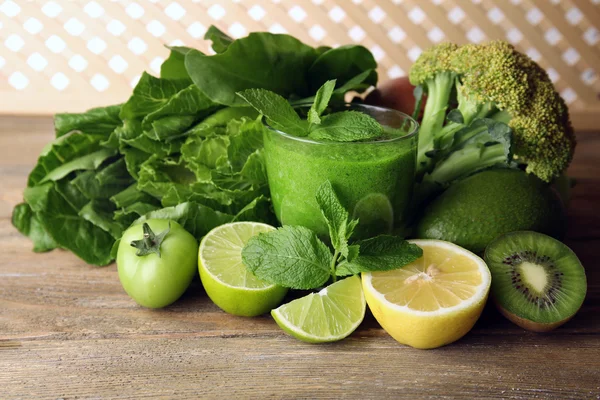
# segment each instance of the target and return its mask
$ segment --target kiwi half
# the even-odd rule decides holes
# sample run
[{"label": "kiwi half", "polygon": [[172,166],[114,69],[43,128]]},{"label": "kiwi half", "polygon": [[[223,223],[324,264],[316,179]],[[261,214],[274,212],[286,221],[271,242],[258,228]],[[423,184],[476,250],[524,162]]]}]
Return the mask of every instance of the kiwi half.
[{"label": "kiwi half", "polygon": [[492,241],[485,250],[485,260],[492,274],[491,294],[501,313],[514,323],[528,330],[539,332],[549,331],[563,324],[573,317],[583,303],[588,288],[584,269],[574,252],[558,240],[540,233],[529,231],[519,231],[505,234]]}]

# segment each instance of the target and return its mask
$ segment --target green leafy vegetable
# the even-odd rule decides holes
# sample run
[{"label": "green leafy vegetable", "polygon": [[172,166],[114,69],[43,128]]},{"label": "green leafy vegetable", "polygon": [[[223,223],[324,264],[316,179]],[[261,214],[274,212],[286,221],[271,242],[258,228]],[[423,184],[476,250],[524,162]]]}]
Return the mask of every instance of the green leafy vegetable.
[{"label": "green leafy vegetable", "polygon": [[335,79],[342,84],[344,84],[359,75],[365,71],[369,71],[363,81],[369,86],[377,84],[377,72],[376,74],[377,63],[369,50],[362,46],[358,45],[346,45],[333,48],[328,50],[319,55],[308,71],[309,79],[312,85],[311,90],[315,90],[329,80]]},{"label": "green leafy vegetable", "polygon": [[78,131],[85,134],[94,135],[103,135],[108,136],[121,122],[119,116],[121,105],[113,105],[113,106],[93,108],[82,114],[64,113],[56,114],[54,120],[54,124],[57,138],[74,131]]},{"label": "green leafy vegetable", "polygon": [[32,241],[34,246],[33,249],[36,252],[43,252],[55,249],[59,246],[48,233],[36,214],[32,210],[28,203],[20,203],[14,208],[12,216],[12,223],[21,233],[29,237]]},{"label": "green leafy vegetable", "polygon": [[[368,52],[359,46],[346,46],[339,50],[326,47],[313,48],[288,35],[254,33],[245,38],[233,40],[213,26],[206,33],[218,55],[206,55],[187,47],[170,47],[171,54],[161,67],[160,78],[143,73],[130,98],[122,104],[92,109],[83,113],[64,113],[55,115],[56,138],[44,148],[28,179],[23,202],[14,208],[12,222],[19,231],[31,238],[35,251],[45,251],[57,248],[69,249],[87,263],[98,265],[109,264],[116,254],[115,244],[129,224],[142,222],[152,217],[177,221],[198,239],[215,226],[232,221],[250,220],[276,224],[269,195],[262,141],[264,127],[257,111],[235,93],[249,89],[264,89],[272,91],[257,100],[272,99],[281,107],[275,113],[274,119],[284,116],[302,129],[288,132],[307,135],[309,124],[298,117],[289,103],[309,96],[325,83],[313,110],[320,120],[329,99],[340,101],[348,90],[364,90],[375,83],[376,75]],[[349,245],[348,256],[355,254]],[[336,79],[340,87],[328,81]],[[267,119],[272,118],[265,107]]]},{"label": "green leafy vegetable", "polygon": [[186,69],[185,68],[185,56],[191,49],[186,47],[178,46],[172,46],[168,48],[171,50],[171,51],[169,56],[161,66],[160,78],[165,79],[190,79]]},{"label": "green leafy vegetable", "polygon": [[212,46],[213,50],[217,53],[222,53],[227,50],[229,46],[233,41],[233,39],[220,30],[214,26],[210,26],[205,35],[204,38],[205,39],[212,41]]},{"label": "green leafy vegetable", "polygon": [[247,37],[236,40],[222,53],[211,56],[204,55],[198,51],[192,50],[186,55],[185,64],[189,74],[196,85],[214,102],[225,105],[244,105],[243,100],[235,94],[246,89],[263,88],[274,92],[286,97],[294,93],[302,96],[307,94],[306,72],[317,57],[315,49],[288,35],[278,35],[261,32],[251,34]]}]

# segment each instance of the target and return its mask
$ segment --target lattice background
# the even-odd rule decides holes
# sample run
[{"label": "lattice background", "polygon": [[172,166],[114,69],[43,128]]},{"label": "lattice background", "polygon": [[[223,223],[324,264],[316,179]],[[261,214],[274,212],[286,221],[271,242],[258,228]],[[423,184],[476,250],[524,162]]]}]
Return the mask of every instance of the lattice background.
[{"label": "lattice background", "polygon": [[379,63],[381,80],[402,76],[425,47],[444,40],[460,43],[484,41],[493,38],[507,39],[545,67],[573,111],[576,125],[594,127],[600,115],[600,80],[598,76],[600,65],[600,0],[288,0],[192,1],[188,0],[118,1],[85,0],[73,1],[32,1],[0,0],[0,113],[46,114],[64,110],[77,111],[91,107],[125,101],[143,70],[157,74],[161,63],[168,53],[163,44],[192,46],[206,52],[212,52],[202,38],[209,25],[214,24],[234,37],[241,37],[252,31],[287,32],[310,44],[335,45],[360,42],[371,50]]}]

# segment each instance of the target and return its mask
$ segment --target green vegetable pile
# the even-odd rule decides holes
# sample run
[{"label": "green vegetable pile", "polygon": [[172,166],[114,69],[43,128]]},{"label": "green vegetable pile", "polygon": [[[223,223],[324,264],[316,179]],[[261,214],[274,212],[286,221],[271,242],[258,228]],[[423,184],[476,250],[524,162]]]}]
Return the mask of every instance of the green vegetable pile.
[{"label": "green vegetable pile", "polygon": [[128,101],[123,104],[93,109],[81,114],[58,114],[55,118],[56,139],[44,149],[28,179],[23,202],[15,207],[12,220],[15,227],[33,241],[35,251],[41,252],[59,248],[69,250],[91,265],[107,265],[115,258],[118,240],[125,229],[133,223],[153,218],[174,220],[198,239],[214,227],[231,221],[248,220],[275,223],[271,210],[262,150],[262,123],[258,114],[236,93],[250,89],[266,89],[283,97],[293,104],[304,104],[315,101],[313,94],[328,81],[329,98],[341,103],[347,91],[363,91],[377,82],[376,63],[371,53],[363,46],[311,47],[290,36],[259,32],[235,41],[212,26],[206,34],[217,54],[209,56],[190,48],[172,47],[170,56],[161,67],[160,79],[144,73]]}]

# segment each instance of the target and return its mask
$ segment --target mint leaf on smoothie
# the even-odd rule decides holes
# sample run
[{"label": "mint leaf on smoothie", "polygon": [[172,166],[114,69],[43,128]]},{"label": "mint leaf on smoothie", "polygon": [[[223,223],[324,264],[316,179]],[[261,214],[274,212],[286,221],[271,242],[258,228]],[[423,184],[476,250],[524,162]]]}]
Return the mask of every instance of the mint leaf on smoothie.
[{"label": "mint leaf on smoothie", "polygon": [[331,182],[328,180],[318,188],[316,195],[316,199],[322,214],[328,224],[330,238],[334,249],[346,258],[349,256],[348,239],[352,234],[358,220],[349,221],[349,214],[340,202],[332,186]]},{"label": "mint leaf on smoothie", "polygon": [[311,289],[324,285],[331,275],[332,254],[329,249],[317,236],[312,230],[299,226],[285,226],[273,231],[260,234],[251,238],[242,251],[242,259],[247,268],[260,279],[268,282],[295,289]]},{"label": "mint leaf on smoothie", "polygon": [[416,260],[422,256],[423,252],[421,248],[402,239],[401,237],[388,235],[382,235],[353,243],[360,248],[360,252],[355,258],[341,262],[336,270],[336,275],[340,276],[351,275],[363,272],[384,271],[396,269],[400,268]]},{"label": "mint leaf on smoothie", "polygon": [[383,130],[381,125],[372,117],[363,113],[356,111],[343,111],[328,115],[322,118],[320,124],[311,126],[311,130],[308,136],[309,138],[319,140],[326,140],[340,142],[350,142],[374,139],[382,135]]},{"label": "mint leaf on smoothie", "polygon": [[248,89],[236,94],[243,99],[260,113],[266,117],[269,124],[273,127],[292,135],[302,137],[307,135],[308,131],[307,122],[302,120],[285,98],[273,92],[263,89]]},{"label": "mint leaf on smoothie", "polygon": [[334,90],[336,82],[336,80],[329,80],[320,87],[315,96],[315,99],[308,113],[307,118],[309,124],[320,124],[321,120],[320,116],[324,112],[328,105]]}]

